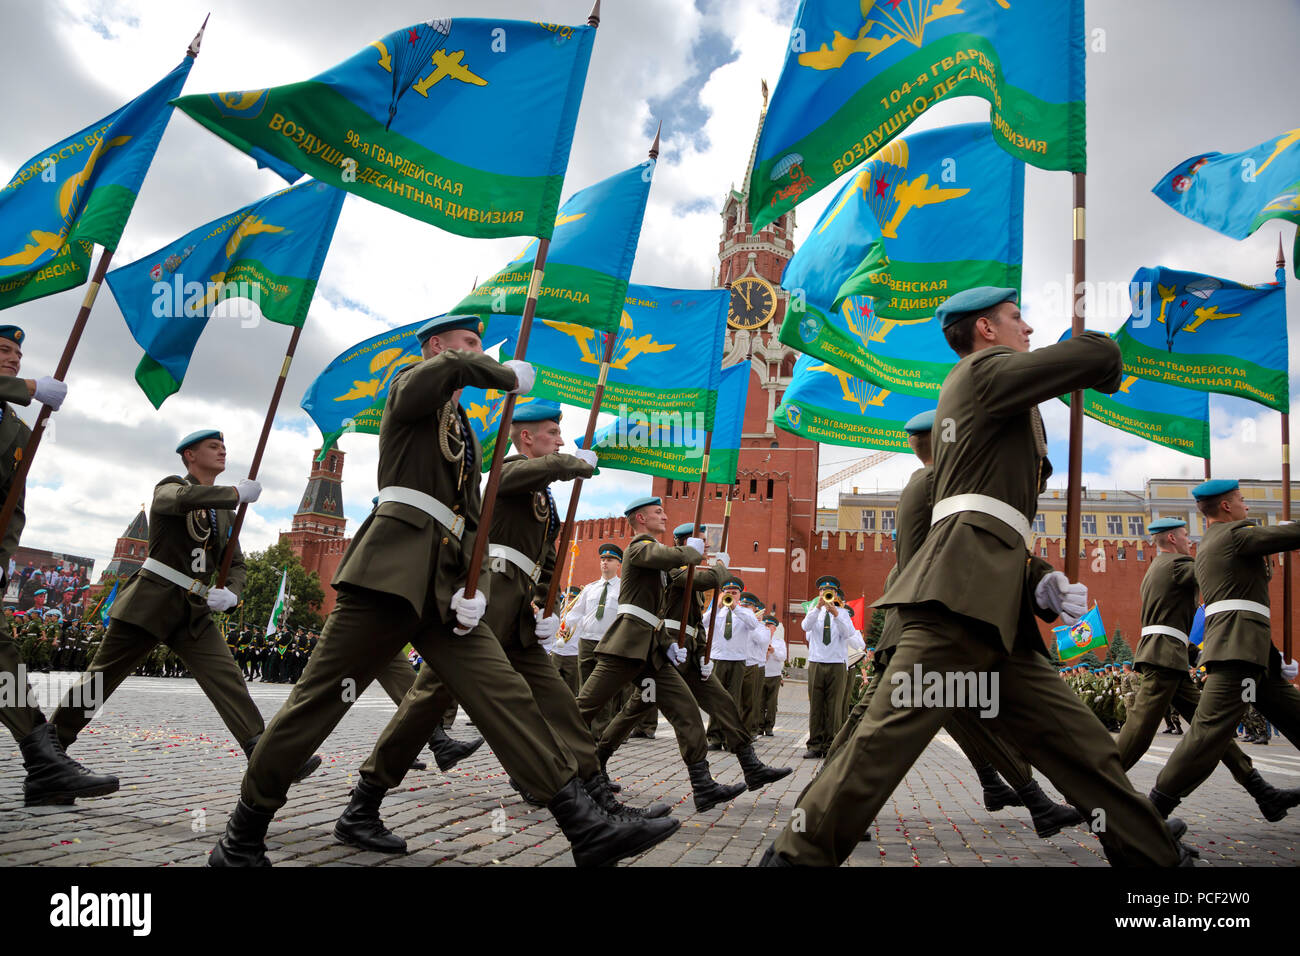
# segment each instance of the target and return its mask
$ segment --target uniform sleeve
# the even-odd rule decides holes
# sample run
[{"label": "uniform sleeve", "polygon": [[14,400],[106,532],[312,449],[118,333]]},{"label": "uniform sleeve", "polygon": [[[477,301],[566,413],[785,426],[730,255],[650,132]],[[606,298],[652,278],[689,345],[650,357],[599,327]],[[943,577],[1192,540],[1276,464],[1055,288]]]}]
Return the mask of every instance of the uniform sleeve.
[{"label": "uniform sleeve", "polygon": [[1238,552],[1245,555],[1264,555],[1282,552],[1300,548],[1300,524],[1267,527],[1244,525],[1234,529],[1232,533]]},{"label": "uniform sleeve", "polygon": [[[727,577],[729,572],[724,564],[715,561],[712,567],[706,568],[697,566],[692,585],[694,591],[705,591],[719,588],[721,581]],[[669,576],[671,580],[678,574],[684,575],[684,569],[679,569]]]},{"label": "uniform sleeve", "polygon": [[788,653],[785,642],[781,637],[774,635],[771,645],[773,650],[772,657],[781,662],[786,662]]},{"label": "uniform sleeve", "polygon": [[13,404],[25,406],[30,405],[33,399],[25,379],[12,376],[0,375],[0,399]]},{"label": "uniform sleeve", "polygon": [[591,467],[576,457],[560,453],[555,453],[534,459],[516,460],[503,464],[499,484],[499,494],[512,495],[545,490],[554,481],[565,481],[577,478],[590,478],[593,472]]},{"label": "uniform sleeve", "polygon": [[8,584],[8,577],[7,572],[9,561],[16,552],[19,545],[21,534],[25,526],[25,480],[23,486],[19,489],[16,500],[16,505],[5,533],[3,541],[0,545],[0,578]]},{"label": "uniform sleeve", "polygon": [[[542,569],[534,588],[534,598],[539,606],[545,601],[554,574],[558,556],[555,546],[552,544],[545,549],[542,560]],[[557,592],[556,603],[558,612],[558,606],[562,606],[565,599],[565,595],[562,589]]]},{"label": "uniform sleeve", "polygon": [[846,610],[841,609],[835,616],[833,624],[833,628],[839,632],[843,639],[847,642],[851,640],[852,636],[856,631],[851,619]]},{"label": "uniform sleeve", "polygon": [[451,398],[455,391],[465,386],[509,390],[517,385],[516,377],[510,369],[485,354],[449,349],[400,373],[391,386],[384,413],[391,414],[399,421],[413,421],[430,415]]},{"label": "uniform sleeve", "polygon": [[854,629],[852,634],[847,639],[847,645],[854,651],[865,650],[865,641],[860,631]]},{"label": "uniform sleeve", "polygon": [[1122,379],[1123,362],[1119,346],[1107,336],[1093,332],[1084,333],[1053,345],[1023,353],[1010,351],[975,359],[972,370],[977,401],[994,417],[1009,416],[1026,410],[1047,400],[1075,390],[1090,388],[1109,394],[1116,392]]},{"label": "uniform sleeve", "polygon": [[812,633],[819,624],[818,616],[821,609],[816,602],[806,613],[802,623],[802,628],[805,632]]},{"label": "uniform sleeve", "polygon": [[630,566],[643,567],[663,571],[670,571],[683,565],[697,565],[703,560],[702,556],[692,548],[685,546],[671,547],[650,541],[643,541],[630,545],[626,557],[626,562]]},{"label": "uniform sleeve", "polygon": [[181,515],[191,511],[212,508],[233,510],[239,506],[238,489],[231,485],[207,485],[191,484],[177,477],[165,479],[156,486],[151,508],[162,514]]},{"label": "uniform sleeve", "polygon": [[1171,569],[1172,576],[1176,585],[1184,587],[1196,583],[1195,572],[1195,560],[1187,556],[1187,559],[1174,562]]}]

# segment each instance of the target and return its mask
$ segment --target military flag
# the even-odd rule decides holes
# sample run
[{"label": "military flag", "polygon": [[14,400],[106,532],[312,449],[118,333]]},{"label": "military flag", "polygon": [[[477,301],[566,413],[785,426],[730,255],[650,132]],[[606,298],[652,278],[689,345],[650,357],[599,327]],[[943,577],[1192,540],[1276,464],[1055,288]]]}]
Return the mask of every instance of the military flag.
[{"label": "military flag", "polygon": [[1002,147],[1017,158],[1044,169],[1082,172],[1086,169],[1084,0],[1029,4],[995,0],[962,3],[953,0],[803,0],[796,14],[784,66],[763,126],[750,176],[748,201],[755,232],[878,151],[933,104],[948,97],[970,95],[989,100],[994,134]]},{"label": "military flag", "polygon": [[802,355],[796,362],[789,385],[773,415],[774,423],[782,429],[824,444],[844,445],[878,450],[907,452],[911,451],[903,425],[912,417],[935,407],[935,400],[913,395],[899,394],[853,376],[812,356]]},{"label": "military flag", "polygon": [[198,228],[132,264],[109,272],[106,280],[132,334],[146,352],[136,370],[135,379],[156,409],[181,387],[192,353],[214,308],[227,297],[251,300],[267,320],[299,328],[304,323],[346,193],[314,180],[275,193]]},{"label": "military flag", "polygon": [[[1227,154],[1212,152],[1191,157],[1172,169],[1151,191],[1180,214],[1232,238],[1243,239],[1252,234],[1267,220],[1280,219],[1300,225],[1300,127],[1285,132],[1247,150]],[[1293,252],[1295,275],[1300,278],[1300,232],[1298,228]]]},{"label": "military flag", "polygon": [[113,587],[110,592],[106,600],[104,600],[100,608],[100,618],[101,622],[104,626],[108,626],[110,618],[110,613],[118,592],[120,584],[120,579],[114,581]]},{"label": "military flag", "polygon": [[[542,283],[537,291],[538,312],[553,321],[613,332],[618,329],[656,160],[650,159],[572,195],[557,214]],[[481,284],[451,312],[514,316],[522,315],[532,276],[538,244],[535,239],[499,272]]]},{"label": "military flag", "polygon": [[93,244],[115,250],[173,109],[168,102],[179,93],[195,59],[188,55],[171,72],[139,96],[107,116],[27,160],[0,193],[0,309],[78,286],[87,280]]},{"label": "military flag", "polygon": [[282,571],[282,575],[277,594],[266,628],[265,636],[269,637],[275,634],[283,625],[289,597],[286,566]]},{"label": "military flag", "polygon": [[1098,606],[1095,602],[1093,607],[1072,626],[1058,626],[1053,628],[1059,659],[1064,662],[1081,657],[1090,651],[1106,647],[1108,643]]},{"label": "military flag", "polygon": [[175,104],[199,123],[292,183],[304,173],[456,234],[476,237],[551,236],[596,28],[508,20],[443,18],[416,23],[380,38],[344,62],[306,81],[277,87],[182,97]]},{"label": "military flag", "polygon": [[1124,355],[1124,374],[1195,390],[1240,396],[1285,413],[1289,410],[1288,363],[1284,268],[1277,268],[1275,281],[1255,286],[1195,273],[1161,267],[1138,269],[1131,282],[1132,315],[1114,336]]}]

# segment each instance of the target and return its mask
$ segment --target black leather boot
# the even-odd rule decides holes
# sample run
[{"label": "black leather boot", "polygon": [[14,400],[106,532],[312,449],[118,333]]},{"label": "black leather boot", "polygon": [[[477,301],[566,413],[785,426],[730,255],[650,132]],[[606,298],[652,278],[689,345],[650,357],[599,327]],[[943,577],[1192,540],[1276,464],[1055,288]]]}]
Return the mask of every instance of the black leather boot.
[{"label": "black leather boot", "polygon": [[623,788],[609,776],[607,768],[607,762],[611,755],[603,753],[598,748],[597,755],[601,771],[604,776],[607,788],[614,794],[620,793]]},{"label": "black leather boot", "polygon": [[767,784],[783,778],[793,772],[792,768],[778,768],[765,765],[757,756],[751,744],[745,744],[734,752],[742,769],[747,786],[750,791],[757,791]]},{"label": "black leather boot", "polygon": [[1054,804],[1036,782],[1032,781],[1014,791],[1031,814],[1031,821],[1039,838],[1047,838],[1055,835],[1065,827],[1084,823],[1084,817],[1072,806]]},{"label": "black leather boot", "polygon": [[584,788],[593,801],[609,816],[622,815],[631,818],[657,819],[669,815],[671,806],[661,803],[653,804],[646,809],[620,804],[608,788],[608,779],[604,773],[597,773],[582,783]]},{"label": "black leather boot", "polygon": [[411,764],[409,770],[416,771],[423,771],[427,769],[427,764],[415,758]]},{"label": "black leather boot", "polygon": [[[446,772],[455,767],[461,760],[475,752],[484,742],[483,737],[477,737],[470,741],[459,741],[450,737],[440,724],[434,731],[428,745],[440,770]],[[545,805],[539,802],[538,806]]]},{"label": "black leather boot", "polygon": [[1162,818],[1167,819],[1179,803],[1180,799],[1165,794],[1153,788],[1148,794],[1148,798],[1154,806]]},{"label": "black leather boot", "polygon": [[[321,764],[321,757],[313,754],[300,768],[292,779],[293,784],[300,782],[313,773]],[[242,745],[246,757],[250,759],[255,748],[262,735],[258,734]]]},{"label": "black leather boot", "polygon": [[976,768],[977,776],[983,787],[983,801],[987,811],[996,812],[1008,806],[1022,806],[1023,802],[1013,789],[1005,782],[991,764],[981,768]]},{"label": "black leather boot", "polygon": [[1300,805],[1300,789],[1283,789],[1275,787],[1264,780],[1257,769],[1253,769],[1244,784],[1248,792],[1256,801],[1264,818],[1270,822],[1277,822],[1283,819],[1289,809]]},{"label": "black leather boot", "polygon": [[209,856],[207,867],[258,867],[271,865],[266,856],[265,835],[275,813],[259,810],[244,802],[242,797],[228,821],[225,832]]},{"label": "black leather boot", "polygon": [[116,792],[119,788],[118,777],[94,774],[67,755],[59,741],[55,725],[43,722],[19,742],[24,767],[27,772],[23,787],[25,805],[30,806],[73,803],[76,798],[101,796]]},{"label": "black leather boot", "polygon": [[568,781],[547,805],[570,844],[575,865],[581,867],[613,865],[622,859],[639,854],[660,843],[680,827],[680,821],[670,817],[655,819],[633,818],[620,815],[612,817],[603,812],[575,777]]},{"label": "black leather boot", "polygon": [[794,867],[795,865],[787,860],[776,852],[774,843],[769,845],[759,863],[759,867]]},{"label": "black leather boot", "polygon": [[362,777],[352,791],[350,803],[337,822],[334,831],[334,836],[343,843],[364,849],[385,853],[407,853],[406,841],[388,829],[380,818],[379,809],[386,789]]},{"label": "black leather boot", "polygon": [[696,811],[703,812],[709,810],[720,804],[730,801],[747,789],[747,784],[722,785],[712,779],[707,758],[687,767],[692,786]]},{"label": "black leather boot", "polygon": [[527,790],[511,777],[508,780],[509,784],[520,796],[525,802],[533,806],[541,808],[547,807],[547,803]]}]

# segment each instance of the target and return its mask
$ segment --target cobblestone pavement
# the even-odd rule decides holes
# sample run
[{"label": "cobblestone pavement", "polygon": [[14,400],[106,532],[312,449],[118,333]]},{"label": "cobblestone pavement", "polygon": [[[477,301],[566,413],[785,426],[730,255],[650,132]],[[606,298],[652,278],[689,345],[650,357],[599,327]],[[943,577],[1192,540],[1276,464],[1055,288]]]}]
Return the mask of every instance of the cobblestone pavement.
[{"label": "cobblestone pavement", "polygon": [[[123,782],[119,793],[68,807],[22,807],[20,751],[7,733],[0,742],[0,865],[201,865],[224,826],[247,762],[193,680],[129,678],[79,740],[72,753],[94,771],[117,774]],[[403,858],[361,851],[339,844],[331,834],[355,774],[395,707],[377,687],[369,688],[321,748],[323,766],[295,789],[268,833],[274,864],[392,866],[465,865],[572,865],[566,842],[547,811],[522,804],[487,745],[448,774],[439,773],[426,751],[430,770],[414,771],[384,802],[385,822],[407,839],[411,853]],[[979,781],[951,739],[942,733],[926,750],[884,807],[873,828],[873,841],[861,844],[849,862],[853,866],[948,866],[1105,865],[1100,844],[1084,829],[1070,829],[1047,841],[1036,838],[1023,807],[989,813],[981,806]],[[667,800],[684,824],[672,838],[633,861],[633,866],[755,864],[785,821],[818,762],[801,759],[807,730],[807,697],[803,683],[786,682],[774,738],[761,737],[754,747],[766,763],[795,766],[795,773],[757,793],[745,793],[724,808],[696,814],[671,728],[662,720],[655,740],[630,740],[611,761],[610,771],[624,786],[621,798],[636,805]],[[1187,842],[1199,849],[1203,866],[1300,864],[1300,809],[1278,825],[1264,822],[1250,798],[1221,767],[1178,811],[1190,826]],[[1300,754],[1279,736],[1269,746],[1244,746],[1266,779],[1282,787],[1300,786]],[[1179,738],[1161,734],[1130,778],[1145,794]],[[287,696],[288,686],[252,683],[251,694],[268,720]],[[741,779],[734,756],[710,753],[714,776],[725,783]],[[48,715],[52,681],[67,687],[74,675],[34,675],[33,682]],[[451,734],[461,738],[474,734],[462,711]]]}]

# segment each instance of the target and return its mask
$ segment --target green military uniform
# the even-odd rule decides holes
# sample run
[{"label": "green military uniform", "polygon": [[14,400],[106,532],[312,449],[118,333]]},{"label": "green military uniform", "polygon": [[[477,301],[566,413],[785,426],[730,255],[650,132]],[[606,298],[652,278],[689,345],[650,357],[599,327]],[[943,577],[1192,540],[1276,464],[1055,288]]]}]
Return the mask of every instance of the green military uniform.
[{"label": "green military uniform", "polygon": [[[112,606],[110,626],[80,683],[86,685],[102,674],[104,702],[152,651],[162,645],[176,654],[193,675],[238,743],[246,746],[264,730],[262,717],[250,696],[241,671],[229,653],[204,598],[185,589],[144,567],[131,577]],[[226,544],[239,498],[236,486],[202,485],[191,475],[166,477],[155,486],[149,517],[149,558],[187,576],[205,580],[220,568],[227,546],[235,548],[226,587],[238,596],[243,588],[247,571],[237,542]],[[65,747],[71,744],[93,716],[84,709],[68,705],[76,691],[74,687],[51,719]]]},{"label": "green military uniform", "polygon": [[[1104,335],[1086,333],[1028,354],[1003,346],[981,348],[962,358],[945,380],[935,418],[945,423],[944,440],[935,442],[934,483],[935,512],[940,513],[918,552],[876,606],[898,608],[901,633],[881,682],[893,687],[893,674],[912,675],[914,666],[937,674],[999,672],[999,728],[1084,814],[1103,808],[1108,826],[1099,836],[1113,863],[1176,866],[1181,854],[1151,805],[1134,792],[1120,766],[1114,743],[1050,668],[1034,618],[1036,584],[1051,568],[1027,555],[1028,524],[1050,469],[1038,402],[1088,386],[1108,393],[1118,389],[1123,369],[1118,347]],[[875,694],[852,739],[811,784],[799,802],[807,825],[802,832],[787,826],[769,852],[768,862],[835,866],[844,860],[909,768],[952,713],[952,707],[893,706],[889,695]],[[970,290],[944,304],[953,311],[979,310],[1014,296],[970,302],[989,290]],[[959,495],[986,496],[952,500]]]},{"label": "green military uniform", "polygon": [[[26,380],[14,376],[0,375],[0,501],[7,497],[24,448],[32,433],[9,404],[28,406],[32,400]],[[0,721],[19,741],[26,737],[45,720],[28,689],[25,697],[19,696],[0,707]],[[26,682],[18,683],[16,677],[20,661],[20,641],[11,618],[0,631],[0,674],[12,675],[13,686],[26,688]],[[25,521],[24,491],[19,493],[15,510],[0,546],[0,569],[6,569],[18,546]],[[7,586],[7,574],[0,570],[0,587]]]},{"label": "green military uniform", "polygon": [[[1300,745],[1300,692],[1280,674],[1281,657],[1271,642],[1268,587],[1273,553],[1300,548],[1300,525],[1256,527],[1247,520],[1211,522],[1199,545],[1194,564],[1195,575],[1206,609],[1201,663],[1208,671],[1188,730],[1160,773],[1150,797],[1165,814],[1209,776],[1217,762],[1227,756],[1235,730],[1246,711],[1253,693],[1255,707],[1295,745]],[[1297,805],[1287,796],[1300,791],[1277,791],[1285,797],[1264,814],[1271,820],[1280,819],[1287,807]],[[1219,482],[1208,482],[1194,491],[1213,490]],[[1268,798],[1257,797],[1263,810]]]},{"label": "green military uniform", "polygon": [[1244,738],[1248,743],[1268,744],[1268,723],[1258,709],[1251,705],[1242,719],[1241,724],[1245,734]]}]

